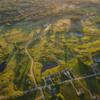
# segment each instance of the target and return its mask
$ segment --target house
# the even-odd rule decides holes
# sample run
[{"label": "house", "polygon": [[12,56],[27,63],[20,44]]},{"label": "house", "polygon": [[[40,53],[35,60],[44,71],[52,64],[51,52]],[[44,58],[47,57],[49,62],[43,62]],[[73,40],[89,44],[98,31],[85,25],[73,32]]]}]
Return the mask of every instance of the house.
[{"label": "house", "polygon": [[76,8],[81,8],[79,6]]},{"label": "house", "polygon": [[39,34],[40,34],[40,32],[36,33]]},{"label": "house", "polygon": [[68,70],[66,67],[65,71],[67,72]]},{"label": "house", "polygon": [[93,68],[94,71],[96,71],[96,68]]},{"label": "house", "polygon": [[96,66],[98,66],[98,63],[93,64]]},{"label": "house", "polygon": [[45,82],[45,78],[41,79]]},{"label": "house", "polygon": [[57,97],[56,100],[59,100]]},{"label": "house", "polygon": [[92,16],[93,19],[95,16]]},{"label": "house", "polygon": [[25,54],[25,52],[22,52],[21,55]]},{"label": "house", "polygon": [[81,88],[79,91],[79,95],[82,95],[84,92]]},{"label": "house", "polygon": [[63,71],[65,70],[61,71],[61,74],[64,74],[65,71]]},{"label": "house", "polygon": [[26,74],[27,77],[29,77],[29,74]]},{"label": "house", "polygon": [[100,100],[98,96],[96,95],[95,94],[94,99],[99,100]]},{"label": "house", "polygon": [[52,75],[50,75],[57,79],[55,74],[53,72]]},{"label": "house", "polygon": [[98,60],[99,64],[100,62],[100,57]]},{"label": "house", "polygon": [[51,26],[52,26],[52,24],[48,24]]},{"label": "house", "polygon": [[22,50],[22,47],[21,47],[18,49]]},{"label": "house", "polygon": [[58,72],[59,78],[60,76],[60,72]]},{"label": "house", "polygon": [[73,68],[72,69],[71,67],[70,72],[73,72]]},{"label": "house", "polygon": [[46,29],[48,25],[46,24],[43,25],[44,29]]},{"label": "house", "polygon": [[86,15],[83,15],[83,17],[86,17]]},{"label": "house", "polygon": [[56,88],[53,88],[53,92],[54,96],[58,95],[56,93]]},{"label": "house", "polygon": [[29,84],[31,84],[29,77],[27,80],[26,78],[26,82]]},{"label": "house", "polygon": [[48,76],[46,78],[48,79],[52,77]]},{"label": "house", "polygon": [[68,75],[69,73],[69,72],[67,68],[66,67],[65,71]]}]

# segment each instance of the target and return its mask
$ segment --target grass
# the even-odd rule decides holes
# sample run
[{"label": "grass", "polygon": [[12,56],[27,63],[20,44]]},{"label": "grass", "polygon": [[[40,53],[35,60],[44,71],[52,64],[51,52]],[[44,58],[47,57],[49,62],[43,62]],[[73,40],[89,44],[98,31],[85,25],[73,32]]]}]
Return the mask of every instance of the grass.
[{"label": "grass", "polygon": [[[81,77],[81,76],[93,74],[88,68],[93,62],[95,63],[93,60],[94,57],[99,57],[99,55],[92,56],[94,55],[90,54],[93,52],[97,52],[97,50],[100,50],[100,46],[99,48],[100,42],[99,34],[100,32],[100,26],[99,24],[95,25],[91,20],[91,16],[83,17],[81,17],[81,21],[80,21],[76,23],[71,22],[69,19],[71,15],[67,15],[69,16],[64,16],[60,18],[53,18],[49,20],[45,19],[37,22],[19,22],[10,27],[8,27],[4,24],[0,26],[0,45],[2,45],[2,50],[0,49],[1,51],[6,48],[8,49],[9,55],[10,53],[9,58],[6,59],[7,63],[7,65],[4,71],[5,72],[0,73],[0,80],[1,78],[0,84],[1,86],[7,83],[9,74],[11,71],[10,81],[6,87],[1,88],[0,95],[1,96],[12,94],[21,91],[29,89],[34,88],[34,85],[30,86],[26,83],[26,78],[27,80],[26,74],[30,74],[31,75],[30,70],[31,63],[30,59],[26,53],[23,55],[14,55],[14,51],[15,52],[13,43],[17,43],[19,49],[21,47],[24,49],[19,52],[25,52],[24,48],[27,42],[37,35],[37,32],[39,32],[41,27],[42,27],[41,24],[46,22],[53,25],[53,29],[52,29],[54,33],[50,34],[46,33],[44,33],[27,47],[28,51],[32,57],[34,62],[33,65],[33,71],[35,74],[36,81],[38,85],[39,86],[43,86],[45,85],[43,81],[42,82],[42,78],[52,74],[53,73],[57,74],[58,71],[62,71],[66,68],[70,69],[73,68],[73,73],[74,73],[76,77]],[[39,58],[45,55],[46,55],[46,52],[52,58],[59,62],[59,66],[49,70],[47,70],[43,73],[41,73],[41,70],[43,66],[43,63],[39,62]],[[57,91],[62,93],[67,90],[66,94],[64,93],[65,98],[70,100],[76,97],[76,100],[82,100],[82,98],[77,97],[74,90],[69,82],[68,84],[60,86],[62,87]],[[67,34],[66,31],[68,27],[74,28],[74,27],[80,30],[82,32],[79,34],[83,34],[83,37],[81,38],[74,35]],[[63,81],[68,79],[68,78],[62,75],[61,76],[58,81]],[[86,10],[90,10],[95,8],[96,10],[96,7],[87,7],[83,9]],[[75,82],[77,89],[81,88],[81,87],[78,82]],[[14,88],[15,85],[18,85],[18,91],[15,91]],[[59,9],[63,9],[61,8],[67,4],[60,4],[63,6],[56,8]],[[33,79],[32,81],[32,77],[33,76],[29,76],[31,82],[34,84]],[[85,95],[83,100],[88,99],[87,95],[85,98]],[[68,60],[72,57],[75,58],[70,61]],[[75,7],[74,5],[70,5],[71,8]],[[69,97],[65,96],[68,92]],[[64,86],[67,87],[61,91]],[[15,62],[14,69],[13,71],[13,65]],[[71,87],[72,91],[68,91]],[[91,28],[95,28],[91,30],[88,29]],[[47,84],[52,84],[49,82],[47,82]],[[73,96],[69,95],[71,94],[75,94]],[[96,67],[100,70],[99,66]],[[85,82],[82,83],[86,84]],[[48,96],[49,94],[45,96]]]},{"label": "grass", "polygon": [[[77,96],[77,95],[72,85],[70,84],[72,83],[66,83],[61,85],[55,86],[55,87],[57,91],[57,93],[61,93],[64,97],[65,100],[68,100],[66,99],[71,100],[92,100],[92,99],[87,91],[83,89],[81,85],[79,85],[81,84],[77,82],[73,82],[77,90],[80,90],[78,89],[82,88],[84,92],[84,95],[80,96]],[[50,91],[48,88],[44,88],[46,89],[43,89],[46,100],[55,100],[55,97],[53,97],[51,92]],[[51,95],[52,97],[50,98]],[[70,91],[69,92],[69,90],[70,90]]]},{"label": "grass", "polygon": [[[17,95],[15,97],[11,97],[7,99],[6,100],[29,100],[29,99],[34,99],[40,97],[41,96],[41,92],[39,90],[32,91],[27,93],[19,94],[19,95]],[[40,100],[42,100],[41,98]],[[10,95],[10,96],[12,96]],[[5,100],[5,99],[4,99]]]},{"label": "grass", "polygon": [[91,78],[81,80],[82,84],[87,88],[89,89],[92,94],[93,95],[98,94],[96,95],[100,96],[100,83],[95,77],[91,77]]}]

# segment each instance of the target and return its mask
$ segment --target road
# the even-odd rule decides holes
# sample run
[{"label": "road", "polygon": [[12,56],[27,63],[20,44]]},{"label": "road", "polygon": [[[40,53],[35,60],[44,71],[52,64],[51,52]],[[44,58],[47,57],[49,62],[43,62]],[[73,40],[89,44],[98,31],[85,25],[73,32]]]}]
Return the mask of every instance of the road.
[{"label": "road", "polygon": [[41,34],[49,29],[48,25],[47,28],[43,31],[40,32],[40,34],[28,42],[25,46],[25,52],[27,53],[31,60],[31,75],[33,79],[34,83],[36,89],[37,87],[37,86],[35,78],[33,72],[33,68],[32,70],[33,66],[33,60],[31,56],[27,50],[27,46],[33,41],[41,35]]},{"label": "road", "polygon": [[[24,91],[14,94],[12,95],[15,96],[22,93],[34,91],[39,89],[41,92],[41,97],[40,97],[34,100],[36,100],[40,98],[44,98],[44,100],[45,100],[45,97],[44,97],[42,89],[48,87],[52,86],[51,85],[41,86],[43,87],[38,87],[33,73],[33,68],[32,70],[33,66],[33,60],[31,56],[27,50],[27,46],[33,41],[41,35],[41,34],[49,29],[49,28],[48,26],[45,30],[40,32],[40,34],[28,42],[25,46],[25,52],[27,53],[31,60],[31,75],[33,79],[35,87],[36,88]],[[90,75],[77,78],[69,80],[64,81],[62,82],[58,82],[58,84],[61,84],[74,81],[87,78],[92,77],[99,75],[100,75],[100,73],[96,73],[91,75]],[[0,100],[8,98],[10,96],[4,96],[6,97],[1,97]]]},{"label": "road", "polygon": [[[93,77],[99,75],[100,75],[100,73],[98,73],[90,75],[77,78],[70,80],[72,79],[60,82],[58,82],[58,84],[62,84],[74,81],[87,78]],[[39,87],[32,89],[24,91],[14,94],[12,95],[15,96],[22,93],[29,92],[37,90],[41,90],[41,92],[43,88],[50,87],[52,85],[48,85],[40,87]],[[8,98],[10,96],[6,96],[1,98],[0,99],[0,100]],[[41,98],[41,97],[40,96],[40,98]]]}]

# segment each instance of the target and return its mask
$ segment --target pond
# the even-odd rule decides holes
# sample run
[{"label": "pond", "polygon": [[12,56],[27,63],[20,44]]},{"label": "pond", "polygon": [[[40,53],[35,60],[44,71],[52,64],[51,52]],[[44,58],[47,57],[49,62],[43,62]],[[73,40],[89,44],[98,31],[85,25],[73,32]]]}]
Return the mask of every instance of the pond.
[{"label": "pond", "polygon": [[46,64],[43,64],[43,69],[42,67],[41,73],[46,71],[47,69],[51,69],[58,66],[58,63],[55,62],[51,64],[44,63]]},{"label": "pond", "polygon": [[1,63],[0,66],[0,72],[3,72],[4,68],[5,70],[6,65],[6,61],[5,61]]},{"label": "pond", "polygon": [[77,37],[83,37],[83,34],[73,33],[69,33],[70,35],[73,34]]}]

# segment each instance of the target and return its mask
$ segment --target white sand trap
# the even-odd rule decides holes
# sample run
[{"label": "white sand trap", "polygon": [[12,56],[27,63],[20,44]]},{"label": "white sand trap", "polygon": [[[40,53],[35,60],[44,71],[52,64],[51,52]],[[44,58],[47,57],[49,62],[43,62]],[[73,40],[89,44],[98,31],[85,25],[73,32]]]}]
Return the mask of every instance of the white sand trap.
[{"label": "white sand trap", "polygon": [[71,34],[75,34],[76,37],[83,37],[83,34],[73,33],[68,33]]}]

